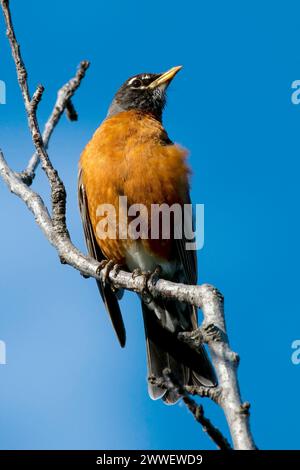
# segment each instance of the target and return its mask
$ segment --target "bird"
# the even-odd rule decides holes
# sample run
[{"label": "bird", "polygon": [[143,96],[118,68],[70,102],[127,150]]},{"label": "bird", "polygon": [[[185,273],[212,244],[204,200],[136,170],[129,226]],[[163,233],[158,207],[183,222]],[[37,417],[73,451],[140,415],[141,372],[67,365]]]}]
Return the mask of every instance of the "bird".
[{"label": "bird", "polygon": [[[100,263],[108,261],[136,275],[159,272],[162,278],[191,285],[197,284],[197,262],[195,250],[187,250],[185,235],[178,239],[172,233],[168,238],[162,236],[162,230],[153,238],[150,233],[151,217],[148,213],[153,205],[167,204],[170,208],[174,203],[182,207],[190,202],[190,177],[191,171],[187,162],[187,151],[170,139],[162,123],[162,117],[169,85],[182,67],[177,65],[162,73],[142,73],[128,78],[114,95],[107,114],[80,156],[78,180],[78,201],[88,253]],[[161,399],[167,404],[175,404],[180,398],[178,391],[163,386],[164,370],[170,370],[182,385],[215,387],[217,383],[214,369],[202,344],[197,350],[192,349],[184,342],[179,340],[179,333],[190,332],[198,327],[197,308],[174,300],[154,298],[146,294],[140,296],[145,330],[148,377],[148,393],[153,400]],[[115,236],[99,236],[99,224],[107,215],[106,211],[99,212],[99,206],[116,208],[115,228],[121,229],[123,222],[131,222],[134,218],[126,212],[120,212],[120,198],[126,198],[128,206],[141,205],[148,210],[140,212],[140,225],[145,224],[146,236],[135,237]],[[109,283],[96,280],[98,287],[121,347],[125,346],[126,332],[118,300],[122,294]]]}]

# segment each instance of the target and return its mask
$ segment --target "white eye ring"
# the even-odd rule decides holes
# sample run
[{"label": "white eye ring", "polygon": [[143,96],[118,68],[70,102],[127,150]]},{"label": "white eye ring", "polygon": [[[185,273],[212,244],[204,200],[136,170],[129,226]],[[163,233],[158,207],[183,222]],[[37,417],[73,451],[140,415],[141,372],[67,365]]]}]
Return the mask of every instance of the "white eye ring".
[{"label": "white eye ring", "polygon": [[138,78],[134,78],[129,84],[135,88],[141,88],[142,86],[142,80]]}]

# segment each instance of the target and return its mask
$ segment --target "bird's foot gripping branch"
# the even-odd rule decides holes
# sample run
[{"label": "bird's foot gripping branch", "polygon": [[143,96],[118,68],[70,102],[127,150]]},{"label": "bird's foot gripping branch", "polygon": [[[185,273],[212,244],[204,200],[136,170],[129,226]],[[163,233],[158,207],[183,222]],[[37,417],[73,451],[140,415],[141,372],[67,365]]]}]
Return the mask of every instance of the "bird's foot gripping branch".
[{"label": "bird's foot gripping branch", "polygon": [[[47,148],[52,133],[64,112],[73,120],[78,117],[71,100],[82,80],[88,67],[87,61],[81,63],[75,76],[59,91],[56,103],[42,133],[38,121],[36,112],[44,91],[43,87],[39,85],[34,93],[30,94],[27,78],[27,71],[23,62],[13,26],[8,0],[0,0],[18,79],[28,120],[28,124],[35,150],[26,169],[20,173],[13,171],[0,151],[0,175],[10,191],[20,198],[32,213],[36,222],[49,242],[56,250],[60,259],[87,277],[92,277],[101,282],[102,278],[99,272],[99,261],[82,253],[72,244],[66,224],[66,191],[62,180],[50,160]],[[160,386],[180,397],[220,449],[229,449],[230,445],[218,429],[204,416],[203,407],[197,404],[189,395],[196,395],[213,399],[223,410],[226,417],[234,449],[256,449],[249,427],[249,403],[242,403],[237,377],[238,356],[230,350],[225,323],[223,305],[223,298],[215,288],[207,284],[199,285],[188,285],[159,279],[154,283],[147,280],[147,287],[153,298],[159,298],[181,302],[201,309],[204,317],[202,326],[196,331],[181,338],[197,350],[203,342],[207,343],[216,373],[218,383],[217,387],[183,386],[175,375],[168,370],[164,370],[162,378],[150,378]],[[115,288],[132,290],[142,295],[145,288],[144,281],[141,276],[133,277],[130,273],[120,269],[114,269],[107,272],[107,277]],[[42,197],[30,187],[39,162],[49,182],[52,204],[51,210],[48,209]],[[161,85],[163,75],[165,80],[180,69],[171,70],[157,78],[156,82]],[[113,115],[115,108],[110,111]]]}]

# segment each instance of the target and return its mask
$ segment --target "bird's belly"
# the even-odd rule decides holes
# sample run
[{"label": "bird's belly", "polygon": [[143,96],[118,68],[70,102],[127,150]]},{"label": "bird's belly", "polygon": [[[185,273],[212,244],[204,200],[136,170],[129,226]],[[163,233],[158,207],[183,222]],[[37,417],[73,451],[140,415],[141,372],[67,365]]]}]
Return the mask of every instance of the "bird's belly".
[{"label": "bird's belly", "polygon": [[136,240],[128,244],[126,249],[125,256],[126,264],[130,271],[139,268],[143,271],[153,271],[159,265],[162,269],[162,273],[165,277],[170,278],[174,275],[176,268],[176,262],[174,261],[164,259],[156,255],[148,249],[150,248],[145,245],[144,240]]},{"label": "bird's belly", "polygon": [[[160,227],[156,236],[152,236],[152,224],[151,210],[153,206],[164,204],[171,208],[175,204],[183,206],[188,189],[188,175],[189,171],[185,161],[187,152],[183,149],[176,145],[165,145],[161,140],[161,136],[165,134],[161,124],[151,117],[127,113],[122,113],[106,120],[96,132],[81,158],[81,165],[83,172],[83,179],[88,201],[89,214],[96,239],[105,257],[111,259],[120,264],[126,264],[130,270],[137,268],[144,270],[152,270],[159,264],[167,276],[172,274],[175,268],[172,263],[174,255],[174,247],[173,236],[163,238]],[[144,206],[148,215],[142,216],[144,221],[148,222],[147,239],[142,236],[138,239],[131,239],[119,235],[119,228],[121,224],[120,209],[123,215],[123,204],[125,198],[128,210],[138,204]],[[105,219],[105,211],[99,212],[99,206],[108,205],[116,210],[115,224],[117,231],[116,236],[107,238],[99,236],[99,223]],[[135,216],[130,213],[127,218],[129,228]]]}]

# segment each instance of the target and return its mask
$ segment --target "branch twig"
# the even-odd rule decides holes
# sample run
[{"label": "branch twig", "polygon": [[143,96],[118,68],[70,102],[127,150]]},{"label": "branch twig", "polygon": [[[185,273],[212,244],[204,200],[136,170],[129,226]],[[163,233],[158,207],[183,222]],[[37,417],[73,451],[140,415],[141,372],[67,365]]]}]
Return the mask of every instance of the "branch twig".
[{"label": "branch twig", "polygon": [[64,185],[57,172],[54,168],[50,160],[43,142],[36,115],[37,104],[41,101],[44,89],[42,85],[38,85],[37,89],[33,95],[32,100],[30,95],[27,78],[27,71],[21,56],[20,47],[16,38],[12,22],[9,6],[9,0],[1,0],[2,8],[7,29],[7,35],[9,40],[16,69],[17,77],[22,94],[28,119],[28,124],[35,147],[43,168],[50,183],[52,204],[52,219],[54,228],[64,236],[68,236],[68,231],[66,225],[65,213],[66,205],[66,191]]},{"label": "branch twig", "polygon": [[[73,121],[77,120],[78,118],[77,114],[71,99],[81,83],[89,66],[89,61],[82,61],[79,65],[75,76],[66,83],[57,93],[57,99],[53,109],[45,125],[42,137],[44,148],[47,150],[50,138],[64,111],[66,112],[68,118]],[[31,185],[34,178],[36,169],[39,163],[39,156],[37,150],[30,159],[26,169],[20,174],[21,177],[26,184]]]},{"label": "branch twig", "polygon": [[174,391],[181,396],[183,401],[196,420],[196,421],[200,423],[203,429],[209,436],[217,446],[221,450],[230,450],[232,449],[228,441],[218,429],[212,424],[210,420],[206,418],[204,414],[204,410],[202,405],[198,405],[188,394],[186,390],[179,382],[172,372],[166,368],[163,372],[164,378],[164,383],[166,388],[170,391]]}]

